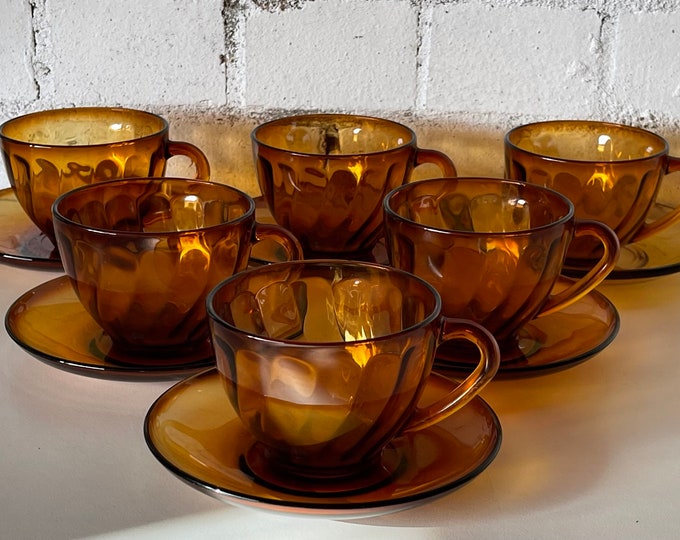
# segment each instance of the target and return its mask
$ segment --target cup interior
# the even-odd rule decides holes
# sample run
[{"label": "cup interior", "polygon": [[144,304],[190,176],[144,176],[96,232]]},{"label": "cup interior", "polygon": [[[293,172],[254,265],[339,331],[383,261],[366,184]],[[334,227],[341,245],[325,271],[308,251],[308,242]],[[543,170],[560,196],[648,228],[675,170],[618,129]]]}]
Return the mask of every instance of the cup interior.
[{"label": "cup interior", "polygon": [[27,144],[43,146],[65,146],[70,147],[103,145],[126,142],[158,134],[168,129],[167,122],[161,117],[147,112],[129,109],[94,107],[90,108],[55,109],[28,114],[8,121],[0,129],[2,137]]},{"label": "cup interior", "polygon": [[541,156],[563,160],[595,162],[614,162],[648,158],[668,151],[668,145],[662,137],[645,130],[629,126],[600,122],[578,121],[550,121],[521,126],[510,131],[506,137],[506,142],[522,150]]},{"label": "cup interior", "polygon": [[284,118],[260,125],[253,131],[253,138],[256,143],[285,151],[313,155],[349,155],[366,154],[387,151],[413,143],[415,136],[412,130],[405,126],[391,121],[377,118],[349,115],[307,115]]},{"label": "cup interior", "polygon": [[410,183],[394,190],[385,200],[386,210],[399,217],[429,228],[462,233],[516,233],[534,230],[570,219],[573,215],[573,206],[566,198],[552,190],[524,183],[492,179],[480,179],[447,178]]},{"label": "cup interior", "polygon": [[88,228],[106,231],[132,233],[173,233],[208,228],[234,221],[254,213],[254,203],[248,196],[229,186],[209,182],[172,178],[149,178],[120,180],[94,184],[73,190],[59,197],[54,205],[55,218],[65,220]]},{"label": "cup interior", "polygon": [[244,272],[229,279],[214,290],[208,298],[208,311],[212,318],[232,329],[253,336],[276,340],[329,344],[380,339],[431,322],[438,314],[440,307],[439,295],[425,282],[402,271],[372,264],[344,263],[337,261],[281,263]]}]

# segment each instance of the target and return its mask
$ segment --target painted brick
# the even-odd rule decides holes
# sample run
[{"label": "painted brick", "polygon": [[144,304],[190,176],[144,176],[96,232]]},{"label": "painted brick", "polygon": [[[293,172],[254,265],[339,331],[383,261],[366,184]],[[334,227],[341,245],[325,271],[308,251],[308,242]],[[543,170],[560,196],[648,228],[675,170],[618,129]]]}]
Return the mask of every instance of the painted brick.
[{"label": "painted brick", "polygon": [[219,105],[225,103],[225,76],[220,57],[225,50],[221,0],[182,1],[162,0],[143,2],[136,0],[122,0],[115,2],[88,2],[85,10],[81,0],[70,0],[49,4],[53,10],[49,15],[52,20],[51,38],[54,52],[53,72],[55,93],[59,101],[80,104],[118,104],[170,105],[181,104]]},{"label": "painted brick", "polygon": [[[676,0],[612,0],[597,3],[599,15],[589,0],[531,0],[255,0],[121,0],[112,3],[93,0],[6,1],[0,17],[0,121],[28,111],[62,105],[115,104],[151,109],[171,119],[171,138],[193,142],[205,150],[213,166],[214,177],[256,192],[248,134],[254,123],[268,117],[303,110],[355,111],[391,117],[416,128],[421,145],[443,150],[453,158],[462,174],[496,174],[502,170],[502,133],[511,126],[540,117],[597,117],[636,124],[667,134],[673,155],[679,155],[680,99],[680,9]],[[0,187],[9,184],[0,166]]]},{"label": "painted brick", "polygon": [[383,110],[388,111],[405,110],[414,106],[416,86],[417,13],[411,2],[400,0],[363,2],[323,0],[305,3],[299,8],[276,12],[253,10],[248,18],[245,35],[246,59],[246,105],[251,108],[322,109],[357,111]]},{"label": "painted brick", "polygon": [[680,10],[673,13],[621,13],[618,25],[613,55],[612,87],[620,88],[621,106],[625,109],[635,111],[639,117],[672,117],[676,119],[680,116]]},{"label": "painted brick", "polygon": [[434,7],[426,105],[428,110],[447,112],[457,111],[545,116],[584,117],[594,112],[598,77],[597,48],[600,19],[594,10],[582,11],[536,7],[488,7],[463,4],[459,5],[438,5]]},{"label": "painted brick", "polygon": [[[2,8],[2,16],[0,16],[0,69],[0,95],[5,108],[12,102],[22,104],[34,100],[38,97],[37,88],[34,83],[34,72],[32,64],[32,33],[30,8],[27,2],[7,2]],[[0,121],[6,119],[6,110],[0,110]]]}]

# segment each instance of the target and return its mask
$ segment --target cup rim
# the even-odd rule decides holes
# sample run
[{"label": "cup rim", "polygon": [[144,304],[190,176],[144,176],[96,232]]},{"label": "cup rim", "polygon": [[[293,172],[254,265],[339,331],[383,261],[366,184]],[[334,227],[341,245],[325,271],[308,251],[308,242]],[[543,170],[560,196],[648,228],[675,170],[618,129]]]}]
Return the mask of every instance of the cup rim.
[{"label": "cup rim", "polygon": [[[91,107],[67,107],[34,111],[11,118],[0,124],[0,140],[9,141],[13,143],[38,148],[75,149],[108,147],[113,145],[128,144],[137,141],[142,141],[151,138],[156,137],[169,131],[169,122],[161,116],[145,110],[122,107],[93,106]],[[6,127],[11,124],[24,121],[34,117],[64,114],[81,114],[89,112],[103,112],[140,115],[150,117],[161,122],[162,127],[153,133],[144,136],[99,143],[87,144],[76,144],[72,145],[64,144],[37,143],[9,136],[4,133]]]},{"label": "cup rim", "polygon": [[[649,130],[643,128],[625,124],[613,122],[595,120],[579,119],[554,119],[552,120],[538,121],[519,125],[507,131],[504,137],[504,141],[506,146],[518,151],[544,159],[544,160],[562,163],[581,163],[586,164],[609,163],[629,163],[654,159],[668,154],[670,150],[669,145],[666,139],[660,135]],[[565,123],[596,126],[601,126],[633,132],[641,133],[647,136],[655,139],[662,143],[663,149],[653,154],[634,158],[618,159],[601,159],[595,160],[564,158],[551,156],[523,148],[514,143],[511,139],[512,136],[525,129],[537,127],[561,124]]]},{"label": "cup rim", "polygon": [[[249,268],[234,274],[219,282],[208,294],[206,298],[206,310],[210,321],[242,336],[269,344],[289,345],[301,348],[312,348],[338,346],[344,344],[349,346],[387,340],[419,328],[423,328],[430,324],[441,316],[442,301],[441,296],[435,288],[425,280],[413,274],[392,266],[379,263],[326,258],[324,259],[304,259],[273,263],[263,266]],[[345,342],[341,341],[299,341],[291,339],[273,338],[252,333],[239,328],[225,320],[216,311],[213,304],[218,292],[232,282],[243,278],[255,273],[262,272],[269,268],[282,269],[287,266],[318,266],[369,267],[400,275],[418,283],[431,292],[434,302],[434,307],[418,323],[394,332],[380,336]]]},{"label": "cup rim", "polygon": [[[427,231],[448,234],[453,234],[470,237],[515,237],[525,235],[563,225],[568,222],[575,219],[575,211],[573,203],[565,196],[552,188],[530,183],[502,178],[468,176],[470,177],[447,177],[426,179],[404,184],[393,189],[383,198],[383,205],[384,215]],[[399,192],[411,189],[414,185],[426,183],[430,184],[445,183],[451,181],[473,182],[478,181],[489,181],[507,185],[514,185],[520,188],[545,192],[562,201],[567,206],[567,212],[559,218],[549,223],[533,227],[510,231],[469,231],[441,228],[423,224],[400,215],[391,207],[391,201]]]},{"label": "cup rim", "polygon": [[[164,238],[181,234],[203,232],[209,231],[228,224],[237,224],[245,220],[254,218],[256,204],[252,197],[239,189],[225,183],[206,180],[176,177],[139,177],[137,178],[123,178],[104,181],[77,187],[58,196],[52,205],[52,213],[54,221],[59,221],[68,225],[87,230],[91,233],[106,235],[117,235],[135,237],[151,236]],[[248,203],[248,209],[240,216],[232,220],[209,226],[169,231],[125,231],[88,225],[70,219],[60,212],[59,205],[66,199],[83,191],[98,189],[103,187],[117,184],[140,183],[160,183],[168,180],[184,182],[194,184],[206,184],[238,194]]]},{"label": "cup rim", "polygon": [[[376,155],[390,153],[415,144],[417,139],[415,131],[411,128],[399,122],[392,120],[375,116],[345,113],[311,113],[309,114],[301,114],[277,118],[257,125],[251,132],[251,139],[252,143],[277,151],[283,151],[290,155],[316,158],[323,157],[329,159],[344,159],[355,156]],[[410,139],[401,144],[388,149],[353,153],[324,154],[312,152],[306,152],[295,150],[291,150],[270,144],[260,140],[257,136],[259,131],[276,125],[286,125],[291,124],[297,121],[308,121],[314,119],[329,119],[332,118],[357,119],[363,121],[375,122],[389,124],[404,130],[410,135]]]}]

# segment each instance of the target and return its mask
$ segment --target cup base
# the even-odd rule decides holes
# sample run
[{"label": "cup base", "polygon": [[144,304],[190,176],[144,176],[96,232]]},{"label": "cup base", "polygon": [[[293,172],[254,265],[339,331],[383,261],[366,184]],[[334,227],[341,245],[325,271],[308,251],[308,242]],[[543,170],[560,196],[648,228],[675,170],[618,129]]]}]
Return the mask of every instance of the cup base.
[{"label": "cup base", "polygon": [[574,238],[567,249],[564,266],[572,268],[577,268],[582,270],[583,274],[595,267],[598,261],[603,257],[604,253],[601,242],[597,241],[592,237],[586,237]]},{"label": "cup base", "polygon": [[297,495],[330,497],[351,495],[369,491],[389,483],[406,463],[403,454],[389,444],[376,459],[362,464],[361,468],[320,470],[296,467],[278,461],[262,443],[255,442],[240,459],[240,467],[245,472],[255,477],[256,481],[262,485],[283,492]]},{"label": "cup base", "polygon": [[155,348],[132,348],[123,347],[113,342],[108,334],[102,332],[90,341],[90,350],[94,356],[102,358],[112,364],[130,367],[148,367],[184,365],[188,363],[201,362],[215,356],[209,338],[190,346],[172,348],[167,350]]},{"label": "cup base", "polygon": [[[498,342],[501,355],[501,363],[508,363],[517,361],[531,355],[541,344],[531,336],[518,335]],[[441,345],[437,353],[438,357],[449,359],[455,359],[456,363],[467,364],[474,367],[479,361],[479,352],[476,347],[468,342],[455,340]]]},{"label": "cup base", "polygon": [[364,262],[377,263],[384,263],[387,259],[386,247],[382,239],[371,243],[369,247],[359,249],[350,251],[342,250],[335,251],[323,250],[315,250],[306,247],[302,248],[306,259],[325,259],[334,258],[346,259]]}]

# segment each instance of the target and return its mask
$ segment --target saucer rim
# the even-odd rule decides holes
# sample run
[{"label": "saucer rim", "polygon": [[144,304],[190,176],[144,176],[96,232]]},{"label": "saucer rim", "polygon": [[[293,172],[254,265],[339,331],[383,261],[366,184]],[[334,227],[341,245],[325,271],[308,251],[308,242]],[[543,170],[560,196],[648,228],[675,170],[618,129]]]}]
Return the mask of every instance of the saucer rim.
[{"label": "saucer rim", "polygon": [[[602,293],[596,290],[592,290],[572,305],[577,305],[590,297],[604,306],[611,315],[611,323],[608,331],[596,345],[564,358],[558,358],[551,362],[537,365],[530,365],[532,355],[525,357],[527,364],[515,365],[516,361],[501,362],[495,379],[519,377],[528,377],[548,374],[576,366],[590,359],[595,356],[611,344],[619,333],[621,325],[621,319],[619,311],[610,299]],[[455,375],[468,371],[470,366],[463,363],[458,363],[436,355],[434,369],[441,371],[442,373]],[[565,276],[560,276],[559,280],[566,281],[571,279]],[[554,315],[546,315],[543,320],[549,318]],[[533,319],[528,325],[538,319]]]},{"label": "saucer rim", "polygon": [[[472,470],[454,480],[423,492],[392,499],[358,502],[332,502],[332,497],[320,497],[323,502],[285,500],[288,495],[284,491],[279,492],[267,487],[262,488],[280,494],[281,498],[276,498],[250,494],[244,491],[229,490],[225,487],[200,479],[171,462],[157,447],[153,442],[150,426],[159,405],[164,401],[182,391],[181,387],[190,385],[200,379],[218,377],[217,368],[213,367],[204,370],[173,385],[157,397],[146,412],[143,424],[143,432],[145,441],[149,450],[156,459],[177,478],[198,491],[234,505],[269,510],[289,515],[293,512],[299,515],[301,511],[307,510],[310,517],[332,517],[344,519],[383,515],[425,503],[461,488],[483,472],[497,457],[502,445],[503,432],[499,417],[493,409],[481,396],[477,395],[471,400],[482,407],[493,431],[486,455]],[[444,376],[433,371],[431,376]],[[443,428],[443,422],[436,425]],[[237,418],[235,410],[233,417]],[[453,432],[447,428],[448,433]]]},{"label": "saucer rim", "polygon": [[[634,280],[645,279],[670,275],[680,272],[680,260],[667,265],[652,267],[646,267],[634,269],[620,269],[615,267],[605,279],[605,282],[627,282]],[[576,267],[564,266],[562,270],[562,275],[571,278],[579,278],[584,276],[587,272]]]},{"label": "saucer rim", "polygon": [[[617,266],[611,271],[605,279],[606,282],[626,282],[632,280],[646,279],[665,276],[680,272],[680,249],[676,261],[658,266],[635,268],[621,268]],[[680,222],[675,222],[653,235],[638,242],[632,242],[621,246],[622,251],[629,248],[640,247],[640,245],[651,244],[656,240],[658,241],[658,235],[666,234],[675,227],[680,228]],[[661,216],[674,210],[674,205],[660,201],[654,201],[647,214],[649,216],[655,212],[659,212]],[[566,263],[562,270],[562,275],[573,278],[578,278],[582,277],[587,273],[588,269],[579,268],[578,266],[570,266]],[[643,248],[643,252],[648,253]]]},{"label": "saucer rim", "polygon": [[[195,374],[214,365],[214,355],[206,359],[183,364],[179,363],[171,366],[157,365],[145,365],[141,366],[117,364],[103,360],[102,363],[93,364],[58,356],[47,351],[41,350],[23,341],[10,323],[10,316],[18,309],[19,305],[28,299],[37,295],[41,289],[51,286],[63,287],[68,284],[69,289],[68,276],[62,275],[44,282],[22,293],[12,302],[5,313],[4,322],[5,329],[12,341],[36,359],[48,365],[71,373],[109,380],[114,379],[134,380],[163,379],[182,377]],[[82,308],[84,313],[86,308]]]}]

